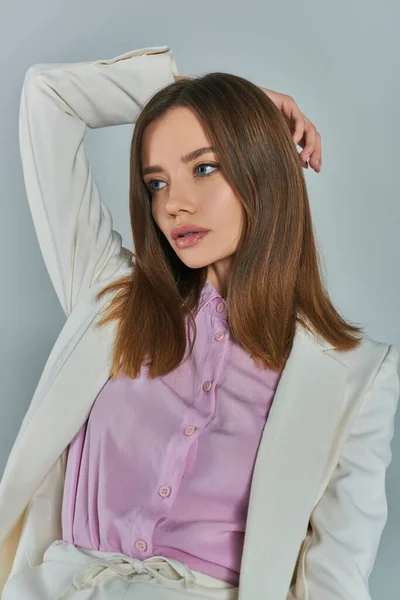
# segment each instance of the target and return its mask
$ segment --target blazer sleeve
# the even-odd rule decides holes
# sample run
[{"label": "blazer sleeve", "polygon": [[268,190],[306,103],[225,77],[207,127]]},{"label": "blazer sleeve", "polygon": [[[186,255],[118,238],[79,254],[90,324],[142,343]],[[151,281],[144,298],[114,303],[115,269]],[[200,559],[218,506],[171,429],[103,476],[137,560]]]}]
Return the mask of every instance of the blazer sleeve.
[{"label": "blazer sleeve", "polygon": [[19,119],[19,141],[26,192],[41,252],[57,296],[67,316],[71,313],[80,297],[98,280],[110,276],[125,264],[132,266],[132,253],[122,247],[122,236],[113,229],[113,221],[109,210],[102,200],[85,152],[84,139],[87,127],[96,128],[135,122],[143,105],[158,89],[173,81],[178,72],[171,50],[165,45],[134,50],[110,59],[73,63],[34,64],[26,72],[22,88]]},{"label": "blazer sleeve", "polygon": [[374,565],[381,537],[388,515],[386,493],[386,471],[392,459],[391,444],[395,426],[395,419],[399,398],[399,378],[398,373],[399,351],[391,344],[367,393],[341,453],[340,459],[323,495],[311,514],[308,533],[302,546],[297,563],[295,583],[291,587],[287,600],[371,600],[368,581]]}]

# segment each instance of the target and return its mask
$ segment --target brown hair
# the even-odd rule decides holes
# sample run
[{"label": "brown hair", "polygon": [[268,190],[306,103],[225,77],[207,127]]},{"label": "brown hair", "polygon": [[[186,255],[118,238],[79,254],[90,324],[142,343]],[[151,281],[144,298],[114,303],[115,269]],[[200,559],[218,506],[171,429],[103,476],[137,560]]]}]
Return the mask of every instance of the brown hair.
[{"label": "brown hair", "polygon": [[360,343],[362,329],[346,321],[334,307],[322,281],[306,186],[299,156],[287,122],[274,104],[260,88],[242,77],[227,73],[215,72],[192,79],[182,79],[165,86],[152,96],[137,118],[131,143],[130,166],[130,219],[135,250],[132,273],[109,284],[97,295],[97,299],[107,292],[116,292],[106,307],[105,315],[98,326],[117,319],[116,335],[111,376],[116,380],[120,367],[129,377],[138,378],[142,363],[149,367],[148,376],[152,379],[171,372],[183,361],[187,344],[187,318],[194,333],[189,352],[191,354],[196,337],[195,313],[207,275],[207,266],[192,270],[181,261],[152,217],[149,195],[141,176],[141,147],[145,128],[173,107],[189,107],[196,112],[215,150],[222,172],[243,205],[243,226],[237,249],[231,259],[226,298],[231,337],[263,368],[282,369],[292,346],[297,321],[342,351],[354,350]]}]

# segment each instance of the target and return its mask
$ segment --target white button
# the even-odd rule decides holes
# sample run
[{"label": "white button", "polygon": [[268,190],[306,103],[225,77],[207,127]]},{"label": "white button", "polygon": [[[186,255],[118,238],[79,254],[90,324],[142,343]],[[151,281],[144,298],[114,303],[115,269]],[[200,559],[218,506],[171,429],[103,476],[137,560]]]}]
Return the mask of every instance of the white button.
[{"label": "white button", "polygon": [[219,332],[215,334],[214,339],[218,341],[224,338],[225,334],[224,332]]},{"label": "white button", "polygon": [[204,391],[208,391],[210,390],[212,386],[212,382],[210,381],[206,381],[203,385],[203,389]]},{"label": "white button", "polygon": [[171,492],[171,488],[168,486],[161,486],[159,489],[159,495],[165,498],[166,497],[170,496]]},{"label": "white button", "polygon": [[196,429],[194,426],[187,426],[184,431],[184,434],[187,436],[192,436]]},{"label": "white button", "polygon": [[217,306],[216,308],[217,312],[221,313],[222,312],[224,311],[225,306],[223,302],[220,302]]},{"label": "white button", "polygon": [[141,552],[145,552],[147,549],[147,543],[143,540],[140,539],[136,541],[135,546],[137,550]]}]

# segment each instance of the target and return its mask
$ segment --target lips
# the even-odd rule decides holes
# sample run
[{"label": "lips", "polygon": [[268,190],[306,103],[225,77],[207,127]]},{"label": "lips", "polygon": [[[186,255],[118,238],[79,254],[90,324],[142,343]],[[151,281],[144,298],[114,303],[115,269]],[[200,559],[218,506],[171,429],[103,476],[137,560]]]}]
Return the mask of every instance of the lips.
[{"label": "lips", "polygon": [[205,228],[198,226],[194,224],[183,224],[176,227],[172,230],[171,235],[172,239],[175,240],[179,237],[185,236],[185,234],[201,233],[208,232],[209,230]]},{"label": "lips", "polygon": [[179,234],[178,237],[178,238],[185,237],[189,235],[195,234],[196,233],[200,233],[197,231],[190,231],[192,232],[188,232],[183,234]]},{"label": "lips", "polygon": [[206,237],[210,230],[206,230],[206,231],[194,233],[183,236],[178,236],[174,241],[176,246],[181,249],[190,247],[196,245],[201,240]]}]

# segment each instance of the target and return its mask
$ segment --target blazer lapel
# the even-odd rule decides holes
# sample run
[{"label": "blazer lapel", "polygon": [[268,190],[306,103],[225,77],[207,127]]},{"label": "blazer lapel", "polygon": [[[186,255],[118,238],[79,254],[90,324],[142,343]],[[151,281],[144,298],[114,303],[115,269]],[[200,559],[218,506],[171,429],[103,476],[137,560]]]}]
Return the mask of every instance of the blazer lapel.
[{"label": "blazer lapel", "polygon": [[239,600],[252,600],[256,598],[272,598],[276,600],[286,600],[301,544],[307,532],[309,517],[312,512],[329,457],[331,441],[335,433],[344,403],[348,368],[346,362],[341,361],[342,356],[323,340],[317,341],[298,325],[292,349],[279,382],[260,445],[253,474],[240,576]]}]

